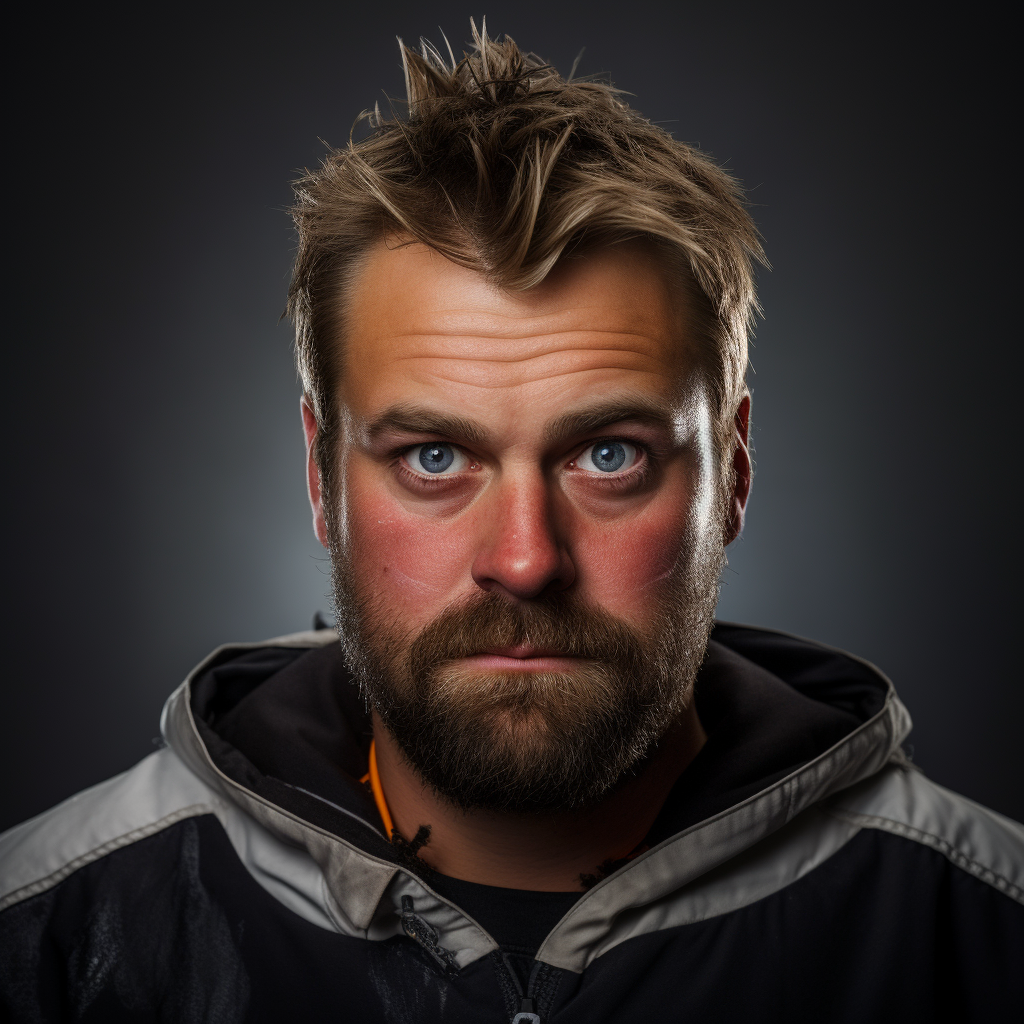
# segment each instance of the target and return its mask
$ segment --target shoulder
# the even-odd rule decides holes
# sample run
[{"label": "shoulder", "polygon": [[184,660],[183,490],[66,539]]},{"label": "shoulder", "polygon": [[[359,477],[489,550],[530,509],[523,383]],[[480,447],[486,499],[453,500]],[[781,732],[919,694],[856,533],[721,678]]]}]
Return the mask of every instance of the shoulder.
[{"label": "shoulder", "polygon": [[937,784],[908,763],[890,765],[881,772],[827,800],[822,807],[830,814],[863,829],[878,830],[930,848],[945,857],[950,863],[1019,903],[1024,904],[1024,826]]},{"label": "shoulder", "polygon": [[159,832],[187,818],[214,812],[222,801],[215,792],[192,773],[168,747],[149,756],[128,771],[76,795],[44,813],[0,835],[0,911],[54,887],[77,870],[116,851]]},{"label": "shoulder", "polygon": [[187,746],[175,746],[168,732],[168,719],[188,717],[188,684],[204,671],[241,654],[268,649],[294,648],[301,651],[325,647],[338,640],[334,630],[323,629],[276,637],[257,643],[226,644],[214,650],[167,700],[160,728],[171,744],[143,759],[130,770],[81,792],[40,815],[0,834],[0,911],[53,888],[81,868],[194,817],[213,814],[228,835],[239,856],[247,863],[261,857],[282,860],[281,845],[235,803],[216,770]]},{"label": "shoulder", "polygon": [[[136,1019],[129,1011],[162,1011],[168,1019],[193,1020],[196,1006],[246,1007],[249,985],[240,950],[240,928],[209,890],[210,870],[230,862],[231,848],[216,813],[219,797],[192,774],[169,748],[149,756],[128,772],[91,788],[0,837],[0,1018],[6,1009],[14,1019],[79,1019],[93,1014],[105,1020]],[[217,1019],[232,1020],[236,1015],[218,1012]]]}]

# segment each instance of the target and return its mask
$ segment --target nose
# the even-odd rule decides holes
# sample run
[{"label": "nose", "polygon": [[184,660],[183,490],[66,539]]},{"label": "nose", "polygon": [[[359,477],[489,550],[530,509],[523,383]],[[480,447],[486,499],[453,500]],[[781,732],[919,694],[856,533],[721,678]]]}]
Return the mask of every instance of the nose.
[{"label": "nose", "polygon": [[538,472],[528,478],[510,479],[503,483],[492,496],[480,545],[474,559],[472,570],[474,581],[484,590],[501,592],[522,600],[536,598],[545,593],[567,589],[575,581],[575,567],[556,520],[556,510],[543,475]]}]

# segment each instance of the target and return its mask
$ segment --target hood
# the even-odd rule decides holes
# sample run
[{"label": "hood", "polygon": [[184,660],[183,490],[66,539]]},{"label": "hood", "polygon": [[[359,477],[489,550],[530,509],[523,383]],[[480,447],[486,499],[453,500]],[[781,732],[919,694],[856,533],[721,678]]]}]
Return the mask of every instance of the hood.
[{"label": "hood", "polygon": [[[709,741],[677,782],[647,837],[649,849],[584,893],[554,928],[536,955],[540,961],[578,972],[607,949],[664,916],[665,901],[713,884],[717,871],[743,853],[760,849],[780,830],[788,837],[820,801],[878,772],[890,759],[903,759],[899,746],[910,730],[910,719],[888,679],[870,664],[843,652],[781,633],[718,622],[696,684],[697,707]],[[167,702],[162,725],[166,742],[193,772],[280,839],[306,850],[319,866],[337,917],[348,932],[377,938],[396,931],[412,900],[451,966],[463,966],[496,947],[490,936],[455,904],[443,898],[387,839],[371,795],[360,780],[366,772],[371,729],[369,715],[346,669],[334,631],[320,630],[256,644],[220,647],[196,669]],[[816,840],[814,856],[828,855]]]}]

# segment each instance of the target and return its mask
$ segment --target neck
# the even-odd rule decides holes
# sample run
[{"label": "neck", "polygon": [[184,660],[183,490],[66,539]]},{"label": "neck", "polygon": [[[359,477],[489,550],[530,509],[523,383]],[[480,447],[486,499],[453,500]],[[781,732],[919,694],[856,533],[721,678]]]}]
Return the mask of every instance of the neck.
[{"label": "neck", "polygon": [[377,769],[394,827],[407,841],[412,839],[421,825],[431,826],[430,841],[418,854],[433,869],[448,876],[486,885],[540,891],[568,891],[580,889],[580,875],[594,875],[607,860],[624,857],[643,841],[676,780],[704,744],[706,736],[692,704],[676,721],[637,773],[620,783],[599,805],[579,811],[514,814],[478,810],[462,811],[441,798],[421,781],[375,713],[373,721]]}]

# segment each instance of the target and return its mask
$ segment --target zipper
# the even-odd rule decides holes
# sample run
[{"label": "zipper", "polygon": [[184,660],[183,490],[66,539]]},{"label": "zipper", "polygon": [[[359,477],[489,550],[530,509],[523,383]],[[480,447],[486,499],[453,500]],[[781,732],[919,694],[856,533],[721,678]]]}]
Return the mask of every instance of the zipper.
[{"label": "zipper", "polygon": [[534,992],[539,972],[542,965],[540,961],[535,962],[530,974],[525,993],[507,954],[502,953],[502,957],[506,970],[512,981],[520,1001],[520,1009],[511,1020],[511,1024],[542,1024],[541,1018],[536,1011]]},{"label": "zipper", "polygon": [[[453,953],[440,945],[437,931],[424,919],[415,913],[412,896],[403,894],[401,916],[403,931],[428,953],[447,978],[453,979],[460,969]],[[530,974],[525,992],[507,954],[501,953],[504,966],[519,998],[519,1010],[512,1018],[510,1024],[543,1024],[536,1005],[535,992],[542,963],[535,960]]]},{"label": "zipper", "polygon": [[[401,923],[405,934],[423,948],[438,966],[446,977],[450,979],[455,977],[459,970],[459,965],[452,951],[440,945],[438,933],[426,920],[414,913],[412,896],[402,895]],[[541,1024],[538,1017],[535,1022],[525,1017],[522,1024]]]}]

